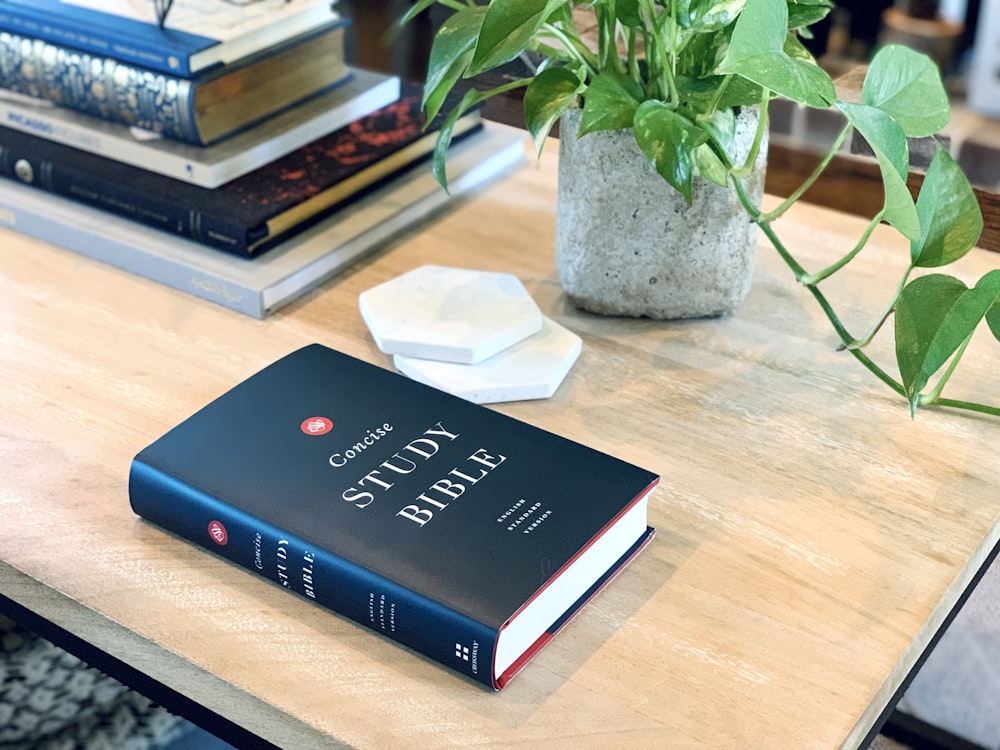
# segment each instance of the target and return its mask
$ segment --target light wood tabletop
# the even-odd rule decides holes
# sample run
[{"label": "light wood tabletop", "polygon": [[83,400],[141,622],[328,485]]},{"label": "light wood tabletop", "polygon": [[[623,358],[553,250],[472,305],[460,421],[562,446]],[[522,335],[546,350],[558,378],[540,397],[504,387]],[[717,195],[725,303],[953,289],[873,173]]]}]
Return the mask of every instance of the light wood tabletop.
[{"label": "light wood tabletop", "polygon": [[[82,643],[271,743],[290,748],[540,747],[803,748],[855,747],[866,737],[1000,538],[1000,420],[930,409],[911,418],[904,403],[836,347],[836,338],[810,296],[762,242],[751,296],[731,318],[668,323],[596,317],[570,308],[554,273],[555,154],[552,150],[487,188],[262,322],[4,229],[0,239],[0,595]],[[171,426],[267,363],[314,340],[386,367],[357,310],[360,291],[428,262],[514,273],[548,315],[583,338],[582,356],[552,399],[491,407],[657,471],[664,478],[651,500],[650,523],[659,529],[654,543],[501,693],[489,692],[414,653],[136,519],[127,502],[127,474],[132,455]],[[871,248],[829,291],[857,330],[884,307],[908,246],[880,227]],[[814,269],[851,246],[864,225],[857,218],[802,204],[776,226]],[[1000,396],[996,344],[985,335],[973,342],[950,395]],[[962,267],[976,277],[1000,263],[1000,255],[975,250]],[[888,340],[874,348],[881,358],[892,353]]]}]

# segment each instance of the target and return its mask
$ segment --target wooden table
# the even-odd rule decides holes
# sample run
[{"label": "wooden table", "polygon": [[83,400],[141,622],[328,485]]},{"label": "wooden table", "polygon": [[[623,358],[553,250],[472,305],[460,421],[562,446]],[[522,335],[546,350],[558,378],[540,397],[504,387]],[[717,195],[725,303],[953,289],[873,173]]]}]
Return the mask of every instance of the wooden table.
[{"label": "wooden table", "polygon": [[[354,268],[272,317],[261,322],[7,231],[0,232],[0,593],[9,610],[238,743],[251,744],[251,734],[288,748],[539,747],[853,748],[869,734],[1000,538],[1000,421],[973,415],[926,410],[912,421],[904,404],[844,353],[810,297],[763,244],[753,291],[731,318],[671,323],[601,318],[568,307],[555,275],[553,258],[555,155],[550,153]],[[583,336],[583,355],[554,398],[495,408],[658,471],[664,477],[651,502],[651,521],[660,531],[653,545],[503,692],[496,694],[136,519],[127,505],[126,480],[131,456],[167,428],[266,363],[308,342],[319,341],[387,367],[358,314],[359,292],[426,262],[517,273],[546,314]],[[861,330],[859,313],[881,310],[905,244],[879,229],[874,246],[830,295],[844,299],[849,325]],[[853,217],[801,204],[778,227],[811,266],[819,268],[833,247],[848,248],[862,225]],[[985,337],[971,349],[951,395],[998,393],[996,344]],[[963,265],[978,276],[1000,258],[979,250]]]}]

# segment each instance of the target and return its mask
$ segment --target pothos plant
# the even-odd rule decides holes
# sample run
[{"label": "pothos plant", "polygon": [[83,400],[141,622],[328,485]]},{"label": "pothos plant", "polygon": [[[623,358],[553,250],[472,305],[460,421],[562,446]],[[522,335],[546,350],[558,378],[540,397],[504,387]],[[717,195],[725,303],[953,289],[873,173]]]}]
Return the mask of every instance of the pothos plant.
[{"label": "pothos plant", "polygon": [[[870,61],[858,103],[839,99],[833,82],[802,43],[811,26],[831,12],[832,0],[488,0],[418,0],[402,20],[403,24],[436,4],[452,10],[432,40],[423,101],[428,118],[444,116],[433,161],[437,179],[446,189],[445,158],[455,121],[467,111],[493,96],[522,87],[526,127],[539,149],[556,121],[570,108],[582,107],[580,137],[601,130],[631,128],[640,149],[664,179],[690,201],[694,174],[733,188],[749,216],[820,305],[846,349],[884,383],[908,401],[912,415],[920,406],[943,405],[1000,416],[1000,407],[945,398],[941,393],[981,322],[1000,340],[1000,269],[987,273],[971,288],[953,275],[928,271],[959,261],[977,242],[984,225],[977,200],[962,170],[939,143],[916,201],[905,184],[909,169],[908,139],[935,135],[948,123],[951,108],[936,65],[927,57],[903,46],[886,46]],[[773,225],[819,177],[854,130],[870,145],[884,180],[884,203],[855,244],[827,268],[810,271],[803,267],[779,237]],[[844,117],[844,128],[812,175],[780,205],[768,212],[751,201],[743,187],[768,127],[767,104],[776,95],[813,108],[836,108]],[[910,259],[883,312],[862,336],[850,334],[820,286],[862,251],[876,226],[884,221],[910,241]],[[740,164],[732,156],[735,113],[743,106],[760,105],[759,127],[749,157]],[[893,315],[898,376],[889,373],[866,354],[866,347]],[[478,87],[475,78],[520,58],[542,61],[527,75],[496,86]],[[445,112],[445,99],[456,86],[467,89],[457,105]]]}]

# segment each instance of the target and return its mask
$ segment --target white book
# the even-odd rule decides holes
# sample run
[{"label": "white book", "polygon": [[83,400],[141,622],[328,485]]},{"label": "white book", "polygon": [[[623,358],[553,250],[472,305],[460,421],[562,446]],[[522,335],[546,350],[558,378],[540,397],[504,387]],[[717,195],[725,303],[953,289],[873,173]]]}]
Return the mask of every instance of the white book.
[{"label": "white book", "polygon": [[263,318],[323,282],[351,263],[446,205],[451,199],[475,189],[525,160],[526,132],[496,123],[486,123],[480,133],[471,134],[451,147],[447,164],[450,193],[446,193],[434,180],[429,162],[424,162],[309,229],[255,259],[245,259],[186,240],[109,213],[9,180],[0,180],[0,225],[95,259],[256,318]]},{"label": "white book", "polygon": [[334,88],[280,113],[255,126],[206,147],[192,145],[91,116],[41,100],[26,97],[0,89],[0,124],[8,127],[207,188],[214,188],[260,167],[397,100],[401,94],[399,77],[353,68],[350,77]]}]

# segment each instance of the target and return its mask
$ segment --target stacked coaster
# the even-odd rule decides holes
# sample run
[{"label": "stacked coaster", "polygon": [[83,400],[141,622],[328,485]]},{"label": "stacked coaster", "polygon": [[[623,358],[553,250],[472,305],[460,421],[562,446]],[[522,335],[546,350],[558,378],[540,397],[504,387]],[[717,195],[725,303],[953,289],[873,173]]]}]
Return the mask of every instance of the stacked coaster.
[{"label": "stacked coaster", "polygon": [[420,267],[360,294],[359,309],[380,350],[393,356],[394,367],[411,378],[479,404],[551,397],[578,358],[582,345],[580,338],[543,314],[518,279],[508,274],[429,265]]}]

